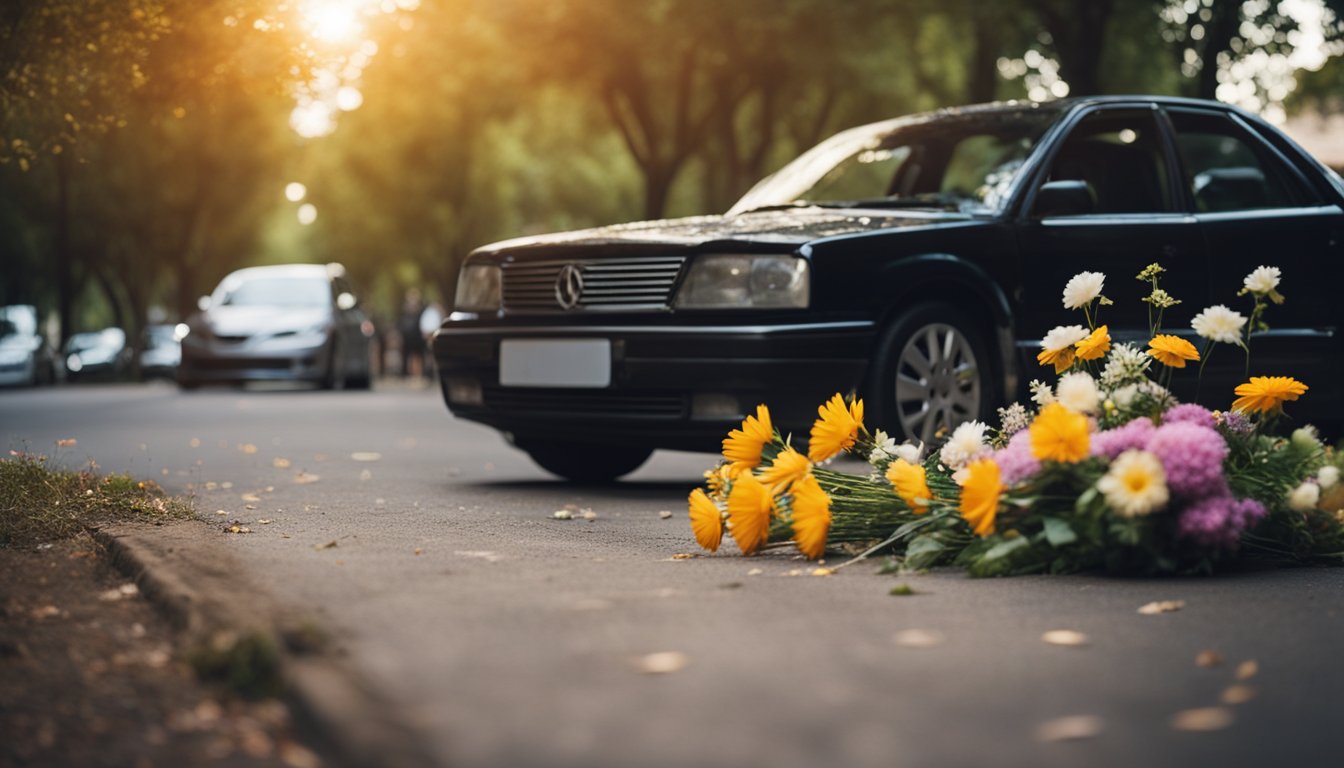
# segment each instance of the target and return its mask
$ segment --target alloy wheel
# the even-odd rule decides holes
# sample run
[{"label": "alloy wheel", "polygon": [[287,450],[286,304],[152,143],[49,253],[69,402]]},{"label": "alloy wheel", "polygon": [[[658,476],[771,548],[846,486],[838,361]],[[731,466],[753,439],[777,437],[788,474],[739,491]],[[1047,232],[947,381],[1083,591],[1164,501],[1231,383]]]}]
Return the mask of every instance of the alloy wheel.
[{"label": "alloy wheel", "polygon": [[970,341],[957,327],[943,323],[930,323],[915,330],[906,340],[897,359],[894,387],[896,410],[906,437],[921,440],[928,445],[941,438],[962,423],[979,417],[982,401],[981,371]]}]

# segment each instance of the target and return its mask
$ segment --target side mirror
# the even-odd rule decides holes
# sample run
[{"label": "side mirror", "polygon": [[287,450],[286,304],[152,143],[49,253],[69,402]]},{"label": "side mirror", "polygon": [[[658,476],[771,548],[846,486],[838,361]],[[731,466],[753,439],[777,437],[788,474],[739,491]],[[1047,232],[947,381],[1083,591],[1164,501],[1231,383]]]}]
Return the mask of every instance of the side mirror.
[{"label": "side mirror", "polygon": [[1039,189],[1034,203],[1033,215],[1038,218],[1092,214],[1096,206],[1095,193],[1086,181],[1078,180],[1058,180],[1048,182]]},{"label": "side mirror", "polygon": [[208,310],[212,304],[211,296],[200,296],[197,301],[197,306],[199,310],[203,312]]},{"label": "side mirror", "polygon": [[357,299],[352,293],[346,292],[341,292],[336,299],[336,304],[339,309],[343,311],[347,311],[356,307],[358,303]]}]

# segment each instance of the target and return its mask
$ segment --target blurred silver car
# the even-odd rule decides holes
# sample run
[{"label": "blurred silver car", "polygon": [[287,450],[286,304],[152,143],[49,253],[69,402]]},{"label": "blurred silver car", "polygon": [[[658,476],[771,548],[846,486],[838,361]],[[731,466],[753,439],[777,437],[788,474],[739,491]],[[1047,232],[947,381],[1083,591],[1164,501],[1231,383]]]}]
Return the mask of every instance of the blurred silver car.
[{"label": "blurred silver car", "polygon": [[53,383],[58,375],[54,351],[39,331],[37,310],[31,305],[0,306],[0,385],[33,385]]},{"label": "blurred silver car", "polygon": [[369,346],[374,327],[364,314],[341,265],[292,264],[247,268],[228,274],[210,296],[200,299],[200,311],[189,319],[181,334],[181,357],[177,373],[179,386],[188,389],[207,383],[227,383],[251,381],[302,381],[333,389],[370,387],[371,381]]},{"label": "blurred silver car", "polygon": [[187,329],[186,324],[154,324],[146,327],[143,337],[143,346],[140,356],[140,364],[141,376],[146,379],[158,378],[172,380],[176,378],[176,373],[181,357],[181,340]]},{"label": "blurred silver car", "polygon": [[130,371],[131,355],[125,332],[121,328],[109,327],[98,331],[73,334],[67,341],[63,351],[65,359],[67,381],[88,381],[92,380],[111,381],[126,379]]}]

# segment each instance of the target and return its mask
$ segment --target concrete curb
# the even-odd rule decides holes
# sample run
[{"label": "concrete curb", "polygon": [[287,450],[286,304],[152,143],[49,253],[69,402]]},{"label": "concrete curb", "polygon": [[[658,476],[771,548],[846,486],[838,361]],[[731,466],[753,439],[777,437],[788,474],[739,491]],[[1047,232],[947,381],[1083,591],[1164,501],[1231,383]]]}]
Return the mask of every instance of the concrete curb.
[{"label": "concrete curb", "polygon": [[248,582],[242,570],[216,540],[220,534],[202,521],[191,521],[167,526],[117,526],[92,531],[114,568],[134,580],[146,599],[164,613],[190,645],[224,633],[244,634],[261,633],[271,636],[280,652],[280,670],[285,697],[297,722],[320,744],[316,745],[330,763],[348,766],[439,766],[421,738],[398,717],[393,707],[350,667],[328,649],[297,648],[286,639],[301,635],[300,627],[312,624],[294,618],[303,614],[286,610]]}]

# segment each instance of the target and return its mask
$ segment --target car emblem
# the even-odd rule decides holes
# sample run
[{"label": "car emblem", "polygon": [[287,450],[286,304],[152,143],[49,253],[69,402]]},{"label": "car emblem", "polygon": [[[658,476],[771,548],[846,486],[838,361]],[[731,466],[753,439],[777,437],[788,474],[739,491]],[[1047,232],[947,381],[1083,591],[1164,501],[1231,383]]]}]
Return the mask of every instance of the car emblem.
[{"label": "car emblem", "polygon": [[579,301],[582,295],[584,286],[581,268],[576,264],[571,263],[565,265],[560,271],[556,281],[555,290],[556,299],[561,308],[568,310],[573,308]]}]

